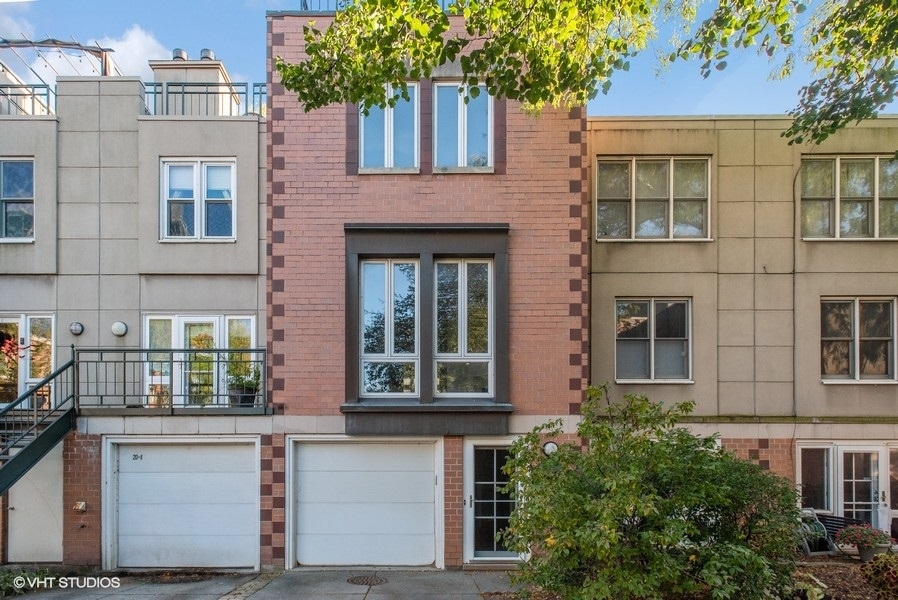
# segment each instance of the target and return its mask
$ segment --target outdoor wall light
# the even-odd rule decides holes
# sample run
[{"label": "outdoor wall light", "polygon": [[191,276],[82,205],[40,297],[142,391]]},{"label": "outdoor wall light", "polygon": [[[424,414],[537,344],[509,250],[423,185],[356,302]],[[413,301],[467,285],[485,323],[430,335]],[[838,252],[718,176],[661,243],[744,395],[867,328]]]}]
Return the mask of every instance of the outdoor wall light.
[{"label": "outdoor wall light", "polygon": [[558,449],[558,445],[552,441],[547,441],[543,446],[543,451],[546,456],[550,456],[555,453]]},{"label": "outdoor wall light", "polygon": [[117,321],[112,324],[111,329],[114,336],[120,337],[124,336],[127,332],[128,328],[126,324],[120,321]]},{"label": "outdoor wall light", "polygon": [[69,327],[69,331],[74,335],[77,336],[82,334],[84,330],[84,327],[82,323],[76,321],[71,323]]}]

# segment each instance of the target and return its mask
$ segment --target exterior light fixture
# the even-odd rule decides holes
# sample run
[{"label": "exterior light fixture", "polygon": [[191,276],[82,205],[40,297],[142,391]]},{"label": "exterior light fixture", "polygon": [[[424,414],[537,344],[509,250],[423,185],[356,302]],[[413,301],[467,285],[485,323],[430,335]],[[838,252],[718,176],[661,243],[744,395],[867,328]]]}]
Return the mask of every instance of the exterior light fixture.
[{"label": "exterior light fixture", "polygon": [[72,335],[78,336],[82,334],[84,330],[84,327],[82,323],[77,321],[70,323],[69,330]]},{"label": "exterior light fixture", "polygon": [[114,336],[120,337],[124,336],[127,332],[128,328],[126,324],[120,321],[117,321],[112,324],[111,329]]},{"label": "exterior light fixture", "polygon": [[547,441],[543,446],[543,451],[546,456],[550,456],[554,454],[558,449],[558,445],[552,441]]}]

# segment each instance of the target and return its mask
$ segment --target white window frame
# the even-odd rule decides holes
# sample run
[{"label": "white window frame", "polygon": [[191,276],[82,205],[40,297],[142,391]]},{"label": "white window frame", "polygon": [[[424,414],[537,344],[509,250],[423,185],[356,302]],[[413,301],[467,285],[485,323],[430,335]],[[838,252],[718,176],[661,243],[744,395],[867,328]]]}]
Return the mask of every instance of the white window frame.
[{"label": "white window frame", "polygon": [[[684,242],[707,241],[711,240],[711,208],[712,204],[711,171],[711,157],[702,155],[674,155],[654,156],[600,156],[596,158],[595,167],[594,188],[596,229],[594,233],[596,241],[603,242],[637,241],[641,242],[670,241]],[[638,236],[636,229],[636,210],[637,206],[636,187],[636,164],[642,162],[661,162],[668,161],[668,193],[666,211],[667,232],[665,236]],[[675,195],[675,166],[676,162],[705,162],[706,178],[705,185],[707,194],[704,200],[704,210],[705,216],[702,235],[675,235],[675,210],[677,199]],[[626,236],[618,236],[600,235],[601,220],[599,216],[599,205],[602,200],[599,195],[599,164],[604,162],[629,163],[629,195],[627,212],[628,218],[628,231]],[[700,198],[689,198],[696,202]],[[655,201],[661,201],[660,197]]]},{"label": "white window frame", "polygon": [[477,556],[474,549],[474,524],[475,518],[473,502],[475,481],[474,466],[474,455],[477,448],[497,449],[504,448],[508,449],[514,441],[515,437],[502,436],[489,438],[471,437],[465,437],[463,449],[463,555],[463,559],[466,564],[471,563],[479,564],[521,562],[529,557],[510,553],[493,556]]},{"label": "white window frame", "polygon": [[[836,297],[822,297],[820,301],[821,319],[820,344],[820,357],[822,362],[823,356],[822,306],[827,303],[852,303],[851,338],[850,342],[852,349],[850,359],[849,376],[836,375],[824,375],[821,362],[821,379],[824,384],[869,384],[876,385],[898,383],[898,368],[896,368],[896,354],[896,340],[898,336],[897,309],[898,301],[895,297],[863,296],[849,297],[834,296]],[[860,342],[859,321],[860,305],[866,302],[888,302],[891,308],[890,347],[890,354],[888,366],[890,374],[882,377],[862,377],[859,369],[860,361]]]},{"label": "white window frame", "polygon": [[[38,182],[35,173],[35,160],[31,157],[0,157],[0,243],[30,242],[34,240],[36,198]],[[31,164],[32,190],[32,195],[27,198],[19,198],[13,197],[7,198],[2,195],[3,184],[2,179],[3,163],[24,162]],[[6,202],[15,203],[23,203],[30,202],[32,210],[31,215],[32,222],[31,227],[31,236],[18,237],[8,236],[7,231],[6,206]]]},{"label": "white window frame", "polygon": [[[440,264],[455,264],[459,266],[459,341],[459,351],[454,353],[440,353],[437,348],[438,294],[434,289],[434,321],[433,326],[434,352],[433,383],[434,397],[444,398],[481,396],[492,397],[494,393],[495,371],[494,346],[495,340],[494,275],[493,259],[479,258],[464,259],[460,258],[434,260],[434,286],[438,285],[436,274]],[[486,264],[488,268],[488,350],[484,353],[467,352],[467,273],[466,266],[473,263]],[[464,362],[469,359],[488,362],[488,383],[487,390],[483,392],[439,392],[439,363]]]},{"label": "white window frame", "polygon": [[[480,96],[484,96],[487,101],[487,150],[486,165],[468,165],[467,157],[468,151],[468,104],[465,100],[470,94],[470,86],[455,82],[435,82],[433,89],[433,167],[435,171],[451,171],[455,170],[492,172],[494,165],[494,99],[488,92],[486,85],[480,84],[476,87],[480,88]],[[437,164],[440,107],[438,89],[452,87],[458,92],[456,104],[458,128],[456,132],[457,146],[457,154],[455,163],[450,165],[443,165]]]},{"label": "white window frame", "polygon": [[[359,173],[374,173],[386,171],[419,173],[420,157],[420,91],[418,83],[407,83],[408,90],[413,91],[411,100],[412,104],[413,118],[412,124],[414,145],[413,152],[413,166],[395,166],[395,143],[394,135],[396,123],[396,114],[395,107],[388,106],[383,109],[374,106],[368,111],[382,111],[384,121],[383,141],[384,165],[365,165],[365,145],[367,140],[365,124],[368,117],[363,111],[359,110]],[[399,93],[392,86],[386,85],[386,98],[391,97]],[[397,104],[406,102],[399,94]]]},{"label": "white window frame", "polygon": [[[359,386],[360,396],[368,398],[398,396],[416,397],[420,396],[421,356],[421,313],[420,309],[421,291],[421,267],[420,260],[416,258],[391,258],[375,259],[363,259],[359,266],[360,279],[359,286],[360,295],[359,304],[361,315],[359,321]],[[394,317],[393,296],[394,282],[391,268],[397,264],[413,264],[415,271],[415,328],[414,339],[415,349],[414,353],[398,353],[393,350],[393,329]],[[364,269],[366,264],[385,264],[386,279],[384,293],[385,297],[390,299],[388,306],[384,306],[384,353],[365,353],[365,319],[364,315],[365,297]],[[365,390],[365,363],[413,363],[415,372],[412,388],[406,391],[396,392],[369,392]]]},{"label": "white window frame", "polygon": [[[37,384],[55,370],[56,358],[56,342],[55,319],[54,315],[41,313],[26,314],[0,314],[0,323],[16,323],[19,337],[16,341],[17,345],[18,359],[17,366],[18,370],[17,377],[18,385],[17,396],[21,396],[26,391]],[[46,374],[38,376],[32,376],[31,371],[33,354],[32,349],[32,323],[38,319],[48,319],[50,330],[50,362]],[[54,406],[57,399],[53,393]],[[29,403],[19,408],[28,408]]]},{"label": "white window frame", "polygon": [[[160,240],[165,241],[182,241],[231,242],[237,239],[237,209],[236,158],[177,158],[161,160],[160,176]],[[206,233],[206,213],[210,204],[225,203],[220,199],[209,198],[207,194],[207,185],[206,168],[224,165],[230,169],[230,189],[231,197],[229,201],[231,212],[231,234],[222,236],[210,235]],[[170,167],[189,166],[193,168],[193,233],[189,235],[173,235],[170,231],[170,215],[172,203],[177,200],[189,200],[169,197]]]},{"label": "white window frame", "polygon": [[[668,384],[693,384],[693,342],[694,338],[693,315],[693,305],[692,298],[678,297],[663,297],[622,296],[614,299],[614,353],[615,382],[620,384],[637,383]],[[656,343],[655,320],[655,302],[663,302],[684,303],[686,308],[686,350],[687,354],[686,375],[682,378],[659,378],[655,376],[655,347]],[[649,302],[648,342],[649,354],[649,378],[628,378],[618,377],[618,347],[621,340],[627,338],[617,338],[617,324],[618,320],[617,307],[620,302],[636,303],[641,302]]]},{"label": "white window frame", "polygon": [[[209,315],[195,314],[146,314],[144,318],[144,348],[151,350],[151,321],[169,321],[171,348],[157,348],[161,350],[179,350],[185,348],[184,326],[189,323],[211,323],[213,328],[213,349],[229,349],[228,342],[231,320],[250,320],[250,334],[249,349],[255,349],[257,337],[256,315],[222,314]],[[175,392],[174,397],[180,400],[174,404],[179,407],[186,405],[183,389],[183,373],[177,371],[168,373],[152,371],[153,362],[150,356],[153,352],[149,351],[145,367],[145,394],[151,398],[156,396],[154,389],[167,388],[170,396]],[[227,380],[226,364],[216,361],[219,372],[215,378],[215,398],[223,398]]]},{"label": "white window frame", "polygon": [[[866,154],[864,155],[810,155],[801,157],[802,177],[799,186],[800,205],[799,226],[799,233],[803,240],[811,241],[842,240],[861,241],[868,240],[898,240],[898,234],[891,236],[880,236],[880,202],[881,198],[880,173],[880,165],[882,161],[890,162],[895,159],[893,155],[882,155]],[[859,236],[843,235],[841,229],[842,198],[841,193],[841,163],[843,161],[872,160],[874,180],[873,187],[873,195],[870,199],[872,204],[869,224],[872,235],[866,236]],[[805,197],[803,185],[804,167],[805,163],[811,161],[833,161],[833,195],[825,197]],[[805,207],[805,202],[818,202],[825,201],[829,202],[831,219],[829,226],[829,235],[806,235],[803,230]]]}]

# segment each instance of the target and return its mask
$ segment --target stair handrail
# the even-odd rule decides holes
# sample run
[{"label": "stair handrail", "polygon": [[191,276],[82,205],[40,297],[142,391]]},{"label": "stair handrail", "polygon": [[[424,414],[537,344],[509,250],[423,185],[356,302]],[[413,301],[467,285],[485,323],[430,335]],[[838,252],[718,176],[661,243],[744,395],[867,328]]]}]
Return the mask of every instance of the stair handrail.
[{"label": "stair handrail", "polygon": [[[30,407],[26,408],[34,418],[29,422],[29,427],[21,432],[16,436],[5,436],[4,444],[0,448],[0,455],[4,455],[15,445],[42,425],[51,421],[54,414],[59,413],[60,416],[74,407],[75,390],[74,377],[70,381],[69,390],[57,390],[58,395],[65,391],[64,397],[56,397],[59,401],[53,404],[52,389],[48,395],[50,404],[47,408],[41,408],[39,402],[32,402]],[[41,389],[47,387],[68,370],[75,372],[74,347],[72,347],[73,355],[70,360],[37,383],[15,400],[0,409],[0,428],[3,428],[1,424],[11,417],[10,412],[17,411],[14,416],[19,417],[25,415],[21,408],[29,399],[33,399]]]}]

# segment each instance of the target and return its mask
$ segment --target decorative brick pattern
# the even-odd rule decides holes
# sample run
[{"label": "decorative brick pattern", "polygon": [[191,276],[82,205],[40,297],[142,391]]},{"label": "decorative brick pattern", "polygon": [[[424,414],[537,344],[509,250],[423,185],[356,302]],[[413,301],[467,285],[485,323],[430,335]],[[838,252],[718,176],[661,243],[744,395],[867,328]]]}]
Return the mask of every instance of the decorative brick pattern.
[{"label": "decorative brick pattern", "polygon": [[794,480],[795,474],[795,443],[793,439],[767,439],[745,438],[722,438],[721,442],[723,447],[733,452],[736,456],[756,463],[778,475]]}]

